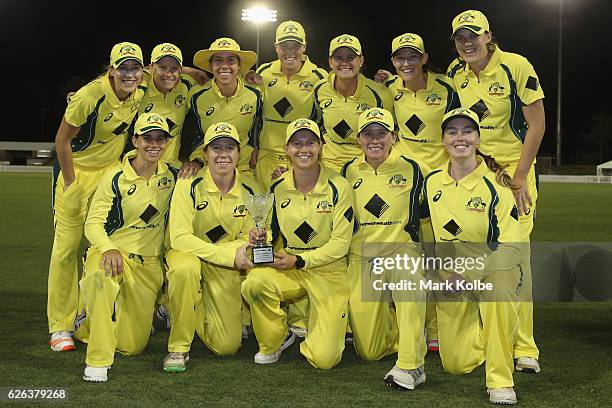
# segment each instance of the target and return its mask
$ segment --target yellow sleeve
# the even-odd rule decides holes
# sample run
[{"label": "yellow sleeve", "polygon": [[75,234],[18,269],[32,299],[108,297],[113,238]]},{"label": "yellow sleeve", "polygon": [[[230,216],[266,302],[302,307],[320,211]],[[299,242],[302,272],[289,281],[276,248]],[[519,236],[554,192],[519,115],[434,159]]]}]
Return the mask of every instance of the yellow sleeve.
[{"label": "yellow sleeve", "polygon": [[87,239],[91,245],[102,253],[112,249],[118,249],[111,240],[109,235],[116,229],[122,227],[120,221],[121,217],[111,217],[111,210],[121,212],[121,196],[118,189],[118,178],[123,173],[114,168],[105,173],[101,180],[93,197],[86,220],[84,230]]},{"label": "yellow sleeve", "polygon": [[317,249],[300,254],[305,262],[305,268],[324,266],[344,257],[348,252],[352,235],[354,212],[352,190],[346,180],[338,176],[329,181],[335,185],[338,191],[338,200],[333,209],[333,225],[331,235],[329,241],[325,244]]},{"label": "yellow sleeve", "polygon": [[514,67],[514,72],[513,74],[516,85],[516,91],[521,101],[525,105],[529,105],[536,101],[544,98],[544,94],[538,77],[533,67],[526,58],[517,55],[517,61]]},{"label": "yellow sleeve", "polygon": [[66,122],[75,127],[80,127],[86,123],[90,114],[94,111],[97,102],[98,102],[95,96],[91,94],[90,90],[91,84],[79,89],[74,95],[70,97],[64,116]]},{"label": "yellow sleeve", "polygon": [[245,244],[241,240],[239,246],[236,242],[232,242],[219,245],[206,242],[194,235],[193,228],[193,219],[195,214],[194,201],[191,195],[191,189],[193,180],[185,179],[181,179],[177,181],[171,202],[169,221],[170,239],[171,247],[175,249],[186,253],[195,255],[209,262],[219,265],[229,267],[233,267],[234,263],[236,248]]}]

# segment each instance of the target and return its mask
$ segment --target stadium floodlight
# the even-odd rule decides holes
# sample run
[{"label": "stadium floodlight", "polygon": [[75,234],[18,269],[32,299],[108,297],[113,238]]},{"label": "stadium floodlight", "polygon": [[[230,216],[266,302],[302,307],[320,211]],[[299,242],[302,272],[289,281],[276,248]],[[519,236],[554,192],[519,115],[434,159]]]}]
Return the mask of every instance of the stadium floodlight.
[{"label": "stadium floodlight", "polygon": [[256,66],[259,67],[260,55],[259,47],[260,39],[260,27],[263,23],[270,22],[277,22],[277,10],[269,9],[265,7],[261,6],[257,6],[252,8],[242,9],[242,16],[241,20],[254,23],[256,28],[257,36],[256,45],[257,61]]}]

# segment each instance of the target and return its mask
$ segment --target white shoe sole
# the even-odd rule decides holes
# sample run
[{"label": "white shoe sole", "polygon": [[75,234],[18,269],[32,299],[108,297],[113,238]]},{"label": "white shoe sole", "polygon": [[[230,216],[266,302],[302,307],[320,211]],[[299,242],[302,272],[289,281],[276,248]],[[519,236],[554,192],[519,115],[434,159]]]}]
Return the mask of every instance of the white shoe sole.
[{"label": "white shoe sole", "polygon": [[416,386],[426,382],[426,374],[424,374],[417,379],[413,385],[404,384],[396,380],[393,375],[389,375],[384,378],[384,382],[389,386],[393,388],[404,390],[414,390]]},{"label": "white shoe sole", "polygon": [[295,341],[297,336],[292,332],[292,336],[286,341],[282,344],[280,349],[277,352],[269,354],[263,354],[257,353],[254,358],[254,363],[262,365],[271,364],[277,362],[280,358],[283,351],[292,345]]}]

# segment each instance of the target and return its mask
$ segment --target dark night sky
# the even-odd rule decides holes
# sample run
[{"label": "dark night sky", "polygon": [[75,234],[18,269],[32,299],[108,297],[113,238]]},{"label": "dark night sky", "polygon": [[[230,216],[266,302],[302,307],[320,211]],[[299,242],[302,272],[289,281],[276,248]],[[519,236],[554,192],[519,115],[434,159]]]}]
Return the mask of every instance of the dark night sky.
[{"label": "dark night sky", "polygon": [[[247,1],[180,1],[159,3],[151,2],[46,1],[1,0],[0,5],[0,39],[4,53],[3,76],[8,89],[5,100],[9,107],[0,136],[0,140],[52,141],[65,105],[65,94],[68,89],[75,89],[101,72],[113,44],[120,41],[134,41],[142,47],[147,63],[153,46],[161,42],[171,42],[181,47],[187,64],[198,49],[207,48],[214,39],[223,36],[232,36],[246,49],[256,49],[255,28],[240,21],[241,8],[254,4]],[[366,60],[364,73],[370,78],[378,67],[392,68],[389,59],[391,38],[407,31],[423,35],[432,62],[445,69],[452,58],[452,44],[448,39],[451,19],[461,11],[472,8],[482,10],[489,19],[492,30],[504,50],[520,53],[529,59],[538,73],[546,95],[547,130],[540,155],[554,152],[556,119],[558,0],[470,1],[370,2],[360,5],[356,2],[268,0],[265,4],[278,10],[279,22],[288,19],[300,20],[307,32],[309,45],[307,52],[318,65],[327,68],[327,50],[330,38],[345,33],[357,35],[362,43]],[[564,159],[571,159],[594,114],[612,110],[607,97],[612,91],[609,73],[612,69],[609,54],[612,50],[612,37],[609,33],[612,4],[609,0],[564,0],[563,27],[563,125]],[[275,23],[262,27],[260,53],[263,62],[275,59],[273,46]]]}]

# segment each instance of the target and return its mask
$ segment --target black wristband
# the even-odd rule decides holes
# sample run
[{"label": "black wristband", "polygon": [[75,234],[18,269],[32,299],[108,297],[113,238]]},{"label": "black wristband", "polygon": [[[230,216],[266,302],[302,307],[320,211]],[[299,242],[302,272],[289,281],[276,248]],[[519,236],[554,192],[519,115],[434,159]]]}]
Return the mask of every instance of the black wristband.
[{"label": "black wristband", "polygon": [[295,267],[296,269],[300,269],[304,268],[305,264],[305,262],[301,256],[297,255],[296,256]]}]

